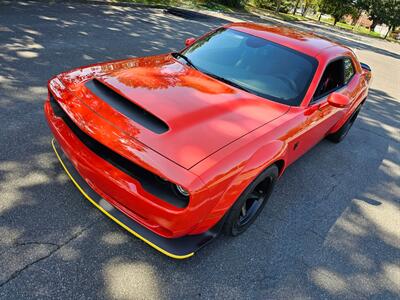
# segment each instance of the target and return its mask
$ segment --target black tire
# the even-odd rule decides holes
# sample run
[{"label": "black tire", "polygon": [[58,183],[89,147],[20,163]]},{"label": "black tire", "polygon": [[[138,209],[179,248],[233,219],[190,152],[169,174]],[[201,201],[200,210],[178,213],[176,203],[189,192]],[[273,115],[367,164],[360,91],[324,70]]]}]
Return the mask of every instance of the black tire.
[{"label": "black tire", "polygon": [[239,197],[230,210],[223,226],[223,232],[228,235],[232,236],[236,236],[246,231],[262,211],[272,192],[277,179],[278,178],[279,170],[276,165],[272,165],[262,172],[246,189]]},{"label": "black tire", "polygon": [[361,108],[361,104],[349,118],[342,126],[339,130],[334,133],[327,136],[327,139],[335,143],[339,143],[344,140],[351,128],[358,115]]}]

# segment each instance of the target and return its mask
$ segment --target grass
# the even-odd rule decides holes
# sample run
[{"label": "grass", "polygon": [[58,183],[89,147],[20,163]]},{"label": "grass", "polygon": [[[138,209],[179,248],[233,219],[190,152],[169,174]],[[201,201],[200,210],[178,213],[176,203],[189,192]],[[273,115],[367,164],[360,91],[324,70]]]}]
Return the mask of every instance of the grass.
[{"label": "grass", "polygon": [[[355,33],[376,38],[382,38],[379,33],[372,31],[369,30],[369,29],[362,26],[358,26],[356,27],[350,24],[345,23],[341,22],[337,22],[335,26],[339,28],[344,29],[348,31],[353,31],[351,32]],[[333,25],[333,19],[332,22],[324,22],[331,25]]]},{"label": "grass", "polygon": [[377,37],[381,37],[379,33],[372,31],[368,31],[370,30],[364,27],[359,26],[356,30],[356,32],[363,34],[367,34],[371,36]]},{"label": "grass", "polygon": [[354,27],[351,25],[346,23],[338,22],[336,24],[337,27],[342,28],[348,30],[353,30]]},{"label": "grass", "polygon": [[[379,33],[372,31],[369,30],[369,29],[362,26],[353,26],[353,25],[341,22],[337,22],[335,26],[336,27],[349,31],[351,31],[354,33],[371,37],[378,38],[382,38]],[[334,26],[334,20],[332,17],[328,16],[322,16],[320,22],[323,23]],[[312,15],[314,16],[307,16],[307,19],[318,21],[318,16],[316,15]]]},{"label": "grass", "polygon": [[296,15],[284,13],[279,13],[279,16],[285,21],[304,21],[308,20],[307,18],[300,15]]},{"label": "grass", "polygon": [[296,21],[304,21],[308,19],[300,15],[296,15],[285,13],[277,13],[274,11],[268,9],[260,8],[256,7],[255,5],[250,2],[245,6],[245,8],[244,9],[249,12],[255,12],[262,13],[262,15],[266,15],[272,17],[291,22]]}]

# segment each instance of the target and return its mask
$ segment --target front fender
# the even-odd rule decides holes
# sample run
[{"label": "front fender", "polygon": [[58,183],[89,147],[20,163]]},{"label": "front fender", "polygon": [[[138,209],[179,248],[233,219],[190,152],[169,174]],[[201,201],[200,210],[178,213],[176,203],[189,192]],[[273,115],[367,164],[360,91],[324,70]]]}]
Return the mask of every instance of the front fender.
[{"label": "front fender", "polygon": [[[207,178],[201,177],[206,183],[206,189],[209,189],[209,193],[213,199],[209,212],[203,221],[195,228],[191,234],[201,233],[217,223],[225,214],[235,202],[241,194],[254,179],[268,167],[279,160],[286,161],[287,145],[278,139],[265,144],[252,153],[234,153],[229,155],[217,165],[213,168],[219,170],[213,177],[208,175]],[[234,167],[223,166],[226,161],[230,161],[233,156],[237,162]],[[245,147],[248,149],[255,149],[252,147]]]},{"label": "front fender", "polygon": [[249,158],[238,173],[234,177],[231,183],[227,188],[225,192],[212,211],[225,211],[231,207],[239,196],[255,178],[269,166],[279,160],[284,159],[286,152],[286,147],[284,142],[275,140],[265,145],[260,148]]}]

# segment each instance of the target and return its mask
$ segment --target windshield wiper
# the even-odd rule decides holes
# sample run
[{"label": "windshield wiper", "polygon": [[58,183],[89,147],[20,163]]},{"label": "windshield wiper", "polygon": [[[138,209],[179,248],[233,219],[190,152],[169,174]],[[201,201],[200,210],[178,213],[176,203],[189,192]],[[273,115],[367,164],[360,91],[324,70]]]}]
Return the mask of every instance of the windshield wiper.
[{"label": "windshield wiper", "polygon": [[237,83],[225,78],[211,73],[205,72],[203,73],[205,74],[216,79],[234,87],[238,88],[244,91],[251,93],[253,93],[252,91],[248,89]]},{"label": "windshield wiper", "polygon": [[184,59],[187,63],[189,65],[193,68],[197,70],[199,69],[192,63],[190,59],[181,53],[179,52],[172,52],[171,55],[175,57],[178,57]]}]

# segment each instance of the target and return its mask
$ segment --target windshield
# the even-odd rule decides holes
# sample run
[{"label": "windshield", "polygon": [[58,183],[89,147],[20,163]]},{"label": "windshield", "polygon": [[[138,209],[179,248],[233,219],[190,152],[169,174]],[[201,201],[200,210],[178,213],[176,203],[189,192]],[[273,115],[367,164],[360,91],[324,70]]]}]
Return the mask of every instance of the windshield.
[{"label": "windshield", "polygon": [[299,105],[307,90],[316,69],[317,61],[311,57],[296,51],[261,38],[231,29],[221,29],[198,41],[182,52],[188,62],[200,71],[234,86],[268,99],[288,105]]}]

